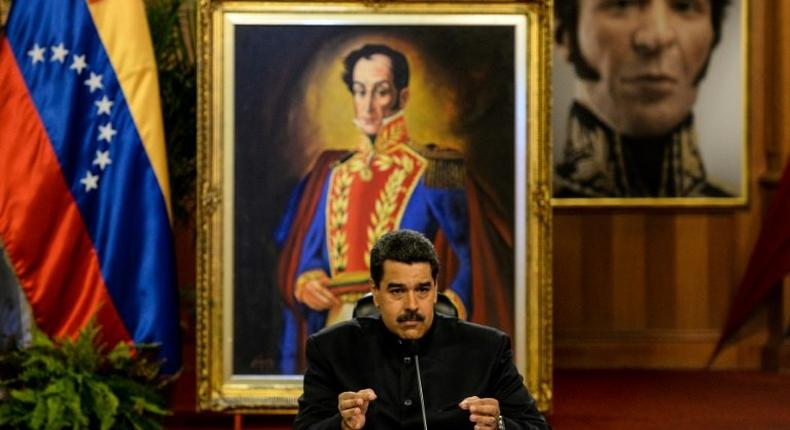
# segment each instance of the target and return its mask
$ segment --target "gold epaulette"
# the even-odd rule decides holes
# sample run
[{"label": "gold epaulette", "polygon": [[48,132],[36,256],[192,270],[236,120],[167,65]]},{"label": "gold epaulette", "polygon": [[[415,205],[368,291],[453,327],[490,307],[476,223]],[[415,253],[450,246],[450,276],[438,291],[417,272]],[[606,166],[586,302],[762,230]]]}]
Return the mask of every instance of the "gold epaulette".
[{"label": "gold epaulette", "polygon": [[422,145],[415,145],[413,148],[429,162],[424,174],[424,181],[426,186],[440,188],[458,188],[464,186],[465,176],[465,171],[463,154],[459,151],[454,149],[440,147],[433,143]]}]

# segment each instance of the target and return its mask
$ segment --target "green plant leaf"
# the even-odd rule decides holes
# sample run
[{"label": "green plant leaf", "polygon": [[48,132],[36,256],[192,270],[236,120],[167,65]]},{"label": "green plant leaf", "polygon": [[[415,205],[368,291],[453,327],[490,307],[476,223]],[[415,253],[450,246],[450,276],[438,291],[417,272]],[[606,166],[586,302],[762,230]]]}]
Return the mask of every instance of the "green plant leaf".
[{"label": "green plant leaf", "polygon": [[65,406],[63,402],[63,399],[56,396],[46,398],[47,410],[46,429],[59,429],[66,426],[67,419],[64,415]]},{"label": "green plant leaf", "polygon": [[53,343],[46,334],[41,331],[37,329],[33,328],[32,330],[32,337],[31,346],[32,348],[39,347],[46,349],[49,349],[53,347]]},{"label": "green plant leaf", "polygon": [[158,415],[163,416],[171,414],[169,411],[159,406],[160,405],[145,398],[138,397],[134,399],[136,403],[136,409],[141,412],[149,412]]},{"label": "green plant leaf", "polygon": [[47,419],[48,413],[48,405],[46,401],[40,401],[36,403],[30,417],[30,428],[35,430],[40,429],[45,425]]},{"label": "green plant leaf", "polygon": [[36,396],[34,391],[30,389],[23,389],[19,390],[10,390],[10,396],[13,400],[17,400],[24,403],[36,403]]},{"label": "green plant leaf", "polygon": [[111,364],[115,367],[117,365],[125,365],[127,361],[132,360],[132,349],[127,343],[123,342],[119,342],[110,352],[107,356],[107,358]]},{"label": "green plant leaf", "polygon": [[97,344],[97,340],[100,330],[96,323],[94,317],[89,323],[79,334],[76,340],[64,339],[61,344],[61,350],[65,355],[68,366],[77,370],[82,370],[91,373],[95,372],[98,367],[103,350],[102,346]]},{"label": "green plant leaf", "polygon": [[101,430],[110,429],[115,422],[115,418],[119,404],[118,398],[113,392],[108,385],[98,381],[94,381],[89,385],[89,389],[93,405],[93,408],[96,412]]}]

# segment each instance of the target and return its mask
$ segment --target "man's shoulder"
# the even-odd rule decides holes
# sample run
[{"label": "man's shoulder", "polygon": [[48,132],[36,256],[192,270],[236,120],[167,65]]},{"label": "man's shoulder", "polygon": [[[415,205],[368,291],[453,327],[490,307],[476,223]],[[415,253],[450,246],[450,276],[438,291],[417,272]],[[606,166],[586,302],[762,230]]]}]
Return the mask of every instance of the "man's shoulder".
[{"label": "man's shoulder", "polygon": [[508,337],[506,333],[496,328],[489,326],[463,320],[457,318],[436,314],[436,320],[444,329],[456,334],[465,339],[473,339],[476,341],[485,341],[497,343]]},{"label": "man's shoulder", "polygon": [[425,172],[424,179],[425,184],[430,187],[441,188],[458,188],[463,186],[465,177],[464,156],[462,152],[454,148],[440,146],[434,143],[421,144],[412,142],[410,147],[421,156],[427,160],[428,164]]},{"label": "man's shoulder", "polygon": [[453,161],[462,163],[464,158],[463,154],[460,150],[446,146],[441,146],[432,142],[426,143],[410,142],[409,146],[423,157],[430,160],[442,160]]},{"label": "man's shoulder", "polygon": [[354,151],[349,150],[345,149],[323,149],[316,158],[315,164],[322,163],[330,164],[337,162],[341,162],[354,154]]},{"label": "man's shoulder", "polygon": [[310,338],[316,341],[321,342],[327,341],[331,342],[339,339],[358,336],[371,330],[377,319],[365,317],[363,318],[356,318],[338,323],[322,329],[319,331],[311,335]]},{"label": "man's shoulder", "polygon": [[496,328],[489,326],[467,321],[459,320],[458,324],[460,328],[474,334],[495,338],[499,338],[508,336],[504,332]]},{"label": "man's shoulder", "polygon": [[307,178],[315,176],[316,179],[323,178],[337,166],[343,163],[354,155],[355,151],[336,149],[325,149],[315,158],[310,168],[309,167]]}]

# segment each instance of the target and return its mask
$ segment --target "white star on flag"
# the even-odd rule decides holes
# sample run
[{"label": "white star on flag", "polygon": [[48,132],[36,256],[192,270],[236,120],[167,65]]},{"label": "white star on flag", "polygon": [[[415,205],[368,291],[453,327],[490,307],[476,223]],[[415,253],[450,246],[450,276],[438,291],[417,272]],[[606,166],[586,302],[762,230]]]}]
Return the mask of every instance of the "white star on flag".
[{"label": "white star on flag", "polygon": [[106,140],[110,144],[113,137],[117,132],[117,131],[113,129],[111,123],[107,123],[107,124],[99,126],[99,136],[98,140]]},{"label": "white star on flag", "polygon": [[109,156],[111,152],[107,151],[96,151],[96,158],[94,159],[92,164],[99,165],[100,169],[103,170],[107,167],[106,166],[112,163],[112,161]]},{"label": "white star on flag", "polygon": [[32,49],[27,52],[27,53],[31,58],[34,65],[38,62],[40,61],[44,62],[44,56],[45,48],[41,47],[36,43]]},{"label": "white star on flag", "polygon": [[99,175],[93,175],[90,171],[86,171],[86,176],[79,181],[85,186],[85,191],[87,192],[93,189],[97,189],[98,185]]},{"label": "white star on flag", "polygon": [[52,46],[51,49],[53,53],[50,61],[57,61],[61,63],[64,63],[66,57],[69,51],[65,48],[63,43],[56,46]]},{"label": "white star on flag", "polygon": [[87,64],[85,60],[85,55],[73,55],[73,62],[70,67],[71,70],[76,70],[78,75],[81,74],[82,70],[86,68]]},{"label": "white star on flag", "polygon": [[96,107],[97,106],[99,115],[104,114],[110,115],[110,111],[114,101],[109,100],[105,94],[102,99],[95,102]]},{"label": "white star on flag", "polygon": [[93,93],[97,89],[102,89],[103,85],[101,81],[102,79],[102,75],[98,75],[90,71],[90,78],[83,83],[90,87],[90,92]]}]

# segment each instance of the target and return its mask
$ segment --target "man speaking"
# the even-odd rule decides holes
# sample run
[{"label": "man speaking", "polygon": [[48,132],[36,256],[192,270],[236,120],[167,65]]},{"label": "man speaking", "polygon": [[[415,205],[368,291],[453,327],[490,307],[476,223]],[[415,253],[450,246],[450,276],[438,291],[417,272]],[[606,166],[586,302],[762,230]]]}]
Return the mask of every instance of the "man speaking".
[{"label": "man speaking", "polygon": [[383,235],[370,251],[371,293],[381,316],[358,318],[329,327],[309,337],[307,343],[307,368],[304,379],[304,393],[299,400],[299,411],[294,423],[295,429],[550,429],[538,410],[515,366],[509,338],[500,331],[436,313],[438,260],[432,243],[419,233],[409,230],[399,230]]}]

